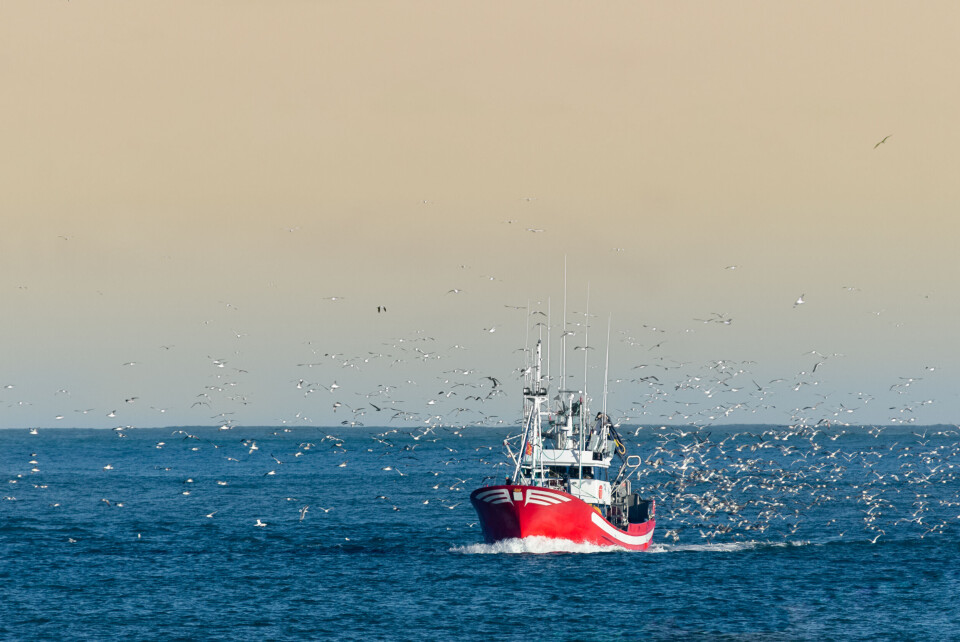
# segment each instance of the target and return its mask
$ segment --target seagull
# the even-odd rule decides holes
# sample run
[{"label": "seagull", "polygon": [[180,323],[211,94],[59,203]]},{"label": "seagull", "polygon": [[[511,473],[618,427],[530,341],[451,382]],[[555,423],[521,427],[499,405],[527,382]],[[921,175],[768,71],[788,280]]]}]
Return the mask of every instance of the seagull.
[{"label": "seagull", "polygon": [[874,149],[878,148],[880,145],[885,143],[890,136],[891,135],[887,135],[881,140],[877,143],[875,144]]},{"label": "seagull", "polygon": [[267,523],[262,522],[258,517],[255,524],[255,526],[260,527],[266,527],[267,525]]},{"label": "seagull", "polygon": [[801,305],[805,303],[805,294],[801,294],[799,298],[793,303],[794,307]]},{"label": "seagull", "polygon": [[298,520],[302,522],[309,508],[309,505],[306,505],[300,509],[299,513],[300,517]]},{"label": "seagull", "polygon": [[216,510],[204,516],[207,518],[212,518],[218,511]]}]

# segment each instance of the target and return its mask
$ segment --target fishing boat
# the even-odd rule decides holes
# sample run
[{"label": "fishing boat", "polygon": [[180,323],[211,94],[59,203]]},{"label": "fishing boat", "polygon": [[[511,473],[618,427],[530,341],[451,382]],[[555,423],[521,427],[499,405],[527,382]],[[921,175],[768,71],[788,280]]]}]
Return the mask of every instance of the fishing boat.
[{"label": "fishing boat", "polygon": [[486,544],[514,538],[540,537],[641,551],[649,548],[655,527],[655,501],[644,499],[631,490],[631,479],[642,464],[641,457],[627,454],[626,445],[605,410],[606,390],[604,385],[604,409],[593,417],[587,406],[585,391],[559,390],[551,402],[542,369],[542,343],[538,340],[532,367],[525,368],[523,425],[520,433],[503,441],[514,473],[501,484],[482,487],[472,492],[470,499],[478,515]]}]

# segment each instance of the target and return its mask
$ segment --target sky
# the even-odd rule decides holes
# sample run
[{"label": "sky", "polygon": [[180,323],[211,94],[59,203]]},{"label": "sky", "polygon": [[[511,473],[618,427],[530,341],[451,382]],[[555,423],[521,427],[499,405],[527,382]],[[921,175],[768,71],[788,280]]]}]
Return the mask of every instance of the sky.
[{"label": "sky", "polygon": [[519,369],[539,332],[550,343],[552,388],[557,388],[565,294],[569,368],[598,406],[610,329],[608,406],[624,424],[960,422],[957,263],[960,83],[960,7],[950,2],[518,2],[45,1],[0,3],[0,305],[0,427],[139,427],[176,425],[515,424],[521,408]]}]

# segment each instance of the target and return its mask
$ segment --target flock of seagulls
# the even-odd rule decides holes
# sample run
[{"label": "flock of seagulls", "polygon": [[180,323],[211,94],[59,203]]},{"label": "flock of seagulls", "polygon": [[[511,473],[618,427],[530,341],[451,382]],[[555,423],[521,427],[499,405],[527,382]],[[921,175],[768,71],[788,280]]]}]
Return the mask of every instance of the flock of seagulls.
[{"label": "flock of seagulls", "polygon": [[635,489],[658,498],[658,524],[664,526],[663,537],[673,542],[753,541],[772,538],[826,542],[852,538],[875,543],[881,538],[922,539],[960,525],[960,426],[945,426],[917,432],[901,428],[896,439],[881,440],[858,427],[819,427],[801,424],[778,428],[712,430],[703,426],[686,431],[665,427],[654,429],[656,444],[637,473]]},{"label": "flock of seagulls", "polygon": [[[45,473],[60,471],[43,456],[44,434],[27,442],[35,448],[21,472],[9,478],[7,500],[44,504],[55,516],[77,504],[136,514],[135,538],[150,540],[149,520],[159,508],[145,504],[138,489],[112,485],[113,475],[143,475],[145,462],[162,479],[181,486],[156,500],[188,521],[242,524],[267,532],[300,526],[317,528],[332,540],[358,539],[349,525],[351,516],[366,515],[373,519],[413,519],[429,531],[437,524],[474,540],[480,537],[472,507],[465,500],[474,488],[500,480],[509,472],[496,435],[488,427],[424,426],[418,428],[346,429],[331,433],[318,428],[278,429],[239,439],[212,428],[173,431],[168,437],[155,441],[143,437],[122,442],[121,452],[109,443],[117,438],[106,432],[99,437],[100,447],[114,450],[114,464],[85,472],[78,483],[89,489],[85,499],[63,495],[64,482],[48,482]],[[631,452],[644,460],[629,476],[635,492],[657,499],[658,539],[662,545],[677,545],[775,541],[808,542],[854,541],[876,543],[894,539],[923,539],[954,531],[960,524],[960,426],[915,427],[903,426],[868,430],[860,426],[799,421],[782,427],[685,425],[640,425],[624,435],[633,435]],[[243,496],[273,498],[258,504],[268,512],[250,515]],[[269,490],[277,482],[304,486],[294,497]],[[274,457],[258,445],[267,443],[292,450]],[[339,487],[370,489],[370,496],[336,492]],[[345,456],[358,465],[351,473],[342,472]],[[83,535],[70,533],[70,541],[81,541]],[[97,496],[99,489],[110,489],[108,496]]]}]

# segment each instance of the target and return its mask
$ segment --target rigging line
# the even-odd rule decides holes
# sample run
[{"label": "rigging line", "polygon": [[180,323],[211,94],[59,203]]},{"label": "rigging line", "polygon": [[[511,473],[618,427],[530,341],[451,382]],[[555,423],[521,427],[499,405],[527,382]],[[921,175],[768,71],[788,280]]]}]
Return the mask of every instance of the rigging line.
[{"label": "rigging line", "polygon": [[[524,426],[524,430],[520,442],[520,448],[517,459],[513,477],[514,483],[522,483],[521,471],[524,457],[526,457],[526,445],[530,443],[529,434],[533,419],[533,413],[531,413]],[[531,474],[533,470],[533,459],[531,456]],[[526,405],[526,397],[524,402]]]}]

